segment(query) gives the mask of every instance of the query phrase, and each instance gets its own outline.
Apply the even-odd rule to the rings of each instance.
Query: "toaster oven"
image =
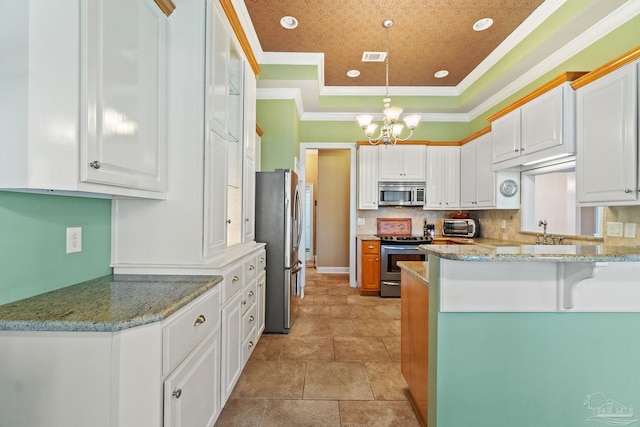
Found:
[[[477,219],[468,218],[466,219],[443,219],[442,232],[442,236],[459,237],[466,237],[471,238],[479,236],[480,227]]]

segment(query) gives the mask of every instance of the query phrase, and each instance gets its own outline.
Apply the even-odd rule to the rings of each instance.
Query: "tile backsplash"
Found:
[[[425,220],[436,225],[436,235],[441,235],[442,223],[442,218],[450,218],[455,211],[427,211],[412,207],[398,208],[389,207],[376,210],[357,210],[357,217],[364,220],[364,225],[357,225],[357,234],[376,234],[377,218],[412,218],[412,234],[418,235],[422,234]],[[471,216],[480,220],[481,237],[518,242],[526,244],[534,244],[536,232],[520,232],[520,210],[480,210],[478,211],[470,211]],[[623,238],[604,236],[604,239],[584,236],[565,236],[564,244],[600,244],[604,243],[617,246],[640,246],[640,206],[633,206],[629,207],[608,207],[604,209],[604,215],[605,231],[607,222],[637,223],[637,232],[635,238]],[[503,219],[505,223],[505,228],[501,228]]]

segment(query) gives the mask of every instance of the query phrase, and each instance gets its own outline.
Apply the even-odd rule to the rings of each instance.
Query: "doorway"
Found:
[[[314,233],[315,202],[313,187],[313,184],[306,184],[305,189],[305,262],[306,266],[315,266]]]
[[[321,153],[324,150],[348,150],[349,156],[348,164],[349,166],[349,174],[348,217],[348,253],[349,265],[339,271],[332,271],[330,268],[327,273],[348,273],[350,286],[356,287],[355,266],[355,232],[356,228],[355,224],[356,208],[356,147],[355,143],[300,143],[300,160],[299,158],[300,177],[306,180],[304,184],[306,189],[307,154],[307,150],[317,150]],[[314,239],[312,235],[311,239],[313,246],[309,249],[314,248],[317,250],[321,235]],[[303,233],[303,242],[307,239],[307,233],[313,234],[313,227],[308,232],[304,226]],[[313,188],[314,197],[318,198],[318,185],[314,185]],[[301,280],[304,287],[305,273],[303,269]],[[307,215],[307,208],[305,205],[305,219]],[[316,208],[314,200],[311,208]],[[318,200],[318,204],[323,202]],[[315,223],[317,229],[317,222],[313,222]]]

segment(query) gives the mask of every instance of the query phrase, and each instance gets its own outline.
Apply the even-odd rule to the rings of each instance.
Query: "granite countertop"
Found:
[[[146,275],[109,275],[0,306],[0,330],[29,331],[111,332],[117,331],[163,320],[222,281],[222,276]]]
[[[499,241],[494,244],[488,241],[481,241],[477,243],[466,245],[420,245],[419,249],[428,254],[449,260],[468,261],[505,261],[510,262],[523,261],[546,262],[640,262],[640,249],[633,247],[629,247],[602,245],[529,245],[508,243]]]
[[[403,270],[414,276],[420,280],[428,284],[429,283],[428,276],[428,262],[422,261],[399,261],[398,264]]]

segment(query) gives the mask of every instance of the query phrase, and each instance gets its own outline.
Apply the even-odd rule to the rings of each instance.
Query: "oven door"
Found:
[[[381,247],[380,278],[381,282],[380,287],[380,295],[383,297],[400,297],[400,288],[401,272],[400,267],[396,264],[400,261],[426,261],[427,257],[426,254],[418,249],[418,245],[388,245],[382,244]]]

